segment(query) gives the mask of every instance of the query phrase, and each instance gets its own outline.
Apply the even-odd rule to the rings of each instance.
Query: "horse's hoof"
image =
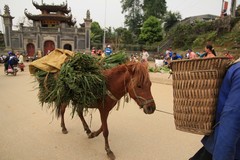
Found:
[[[91,139],[95,137],[95,136],[94,132],[92,132],[88,134],[88,138]]]
[[[89,135],[91,132],[92,134],[91,130],[87,129],[88,130],[85,130],[87,135]]]
[[[67,129],[62,129],[62,133],[65,134],[69,133],[68,132]]]
[[[111,160],[115,160],[116,158],[113,152],[111,151],[110,150],[107,154],[109,159]]]

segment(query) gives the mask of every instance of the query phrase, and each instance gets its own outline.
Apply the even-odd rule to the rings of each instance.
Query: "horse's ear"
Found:
[[[127,68],[129,73],[132,75],[135,73],[136,69],[136,63],[130,63],[126,65]]]

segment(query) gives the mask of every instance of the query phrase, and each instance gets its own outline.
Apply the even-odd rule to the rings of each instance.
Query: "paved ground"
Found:
[[[66,136],[61,133],[60,120],[56,119],[49,109],[45,106],[41,107],[37,98],[37,89],[34,89],[37,85],[27,71],[18,73],[16,77],[10,75],[8,76],[4,75],[2,65],[0,65],[0,121],[0,160],[69,160],[103,160],[108,159],[104,149],[104,140],[102,135],[94,139],[88,139],[83,130],[82,126],[78,117],[71,118],[70,109],[66,112],[66,124],[69,132]],[[109,138],[110,145],[118,160],[187,160],[192,155],[201,147],[200,140],[202,136],[179,131],[175,129],[173,116],[160,112],[156,112],[151,115],[145,115],[132,99],[131,102],[121,106],[118,111],[115,109],[111,112],[108,120],[110,133]],[[153,82],[152,88],[152,92],[158,109],[164,111],[172,113],[173,105],[173,101],[171,81],[166,74],[156,73],[151,73],[151,78]],[[97,130],[100,124],[98,111],[94,111],[92,117],[91,130]],[[91,119],[91,115],[86,115],[87,122],[90,123]],[[162,84],[164,81],[171,84]]]

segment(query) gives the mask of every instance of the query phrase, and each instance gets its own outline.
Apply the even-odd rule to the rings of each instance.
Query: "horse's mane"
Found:
[[[126,64],[126,65],[132,77],[132,83],[133,87],[137,86],[138,85],[142,86],[147,83],[149,82],[149,78],[148,67],[146,64],[138,62],[133,62]]]
[[[144,64],[139,62],[127,62],[129,63],[122,64],[110,69],[104,71],[106,76],[107,76],[107,79],[112,79],[116,78],[115,76],[119,77],[118,76],[125,73],[129,73],[132,82],[130,84],[134,87],[138,85],[142,85],[141,86],[149,82],[149,76],[148,69],[147,65]]]

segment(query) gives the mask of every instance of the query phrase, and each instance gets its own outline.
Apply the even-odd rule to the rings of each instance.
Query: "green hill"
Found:
[[[185,54],[187,49],[191,48],[196,52],[202,52],[207,44],[212,44],[219,55],[229,50],[236,58],[240,56],[239,52],[240,50],[240,17],[235,18],[227,17],[223,17],[225,18],[220,18],[214,21],[207,21],[209,22],[201,21],[197,21],[193,23],[180,23],[170,30],[164,42],[165,44],[167,39],[171,39],[165,47],[166,48],[162,48],[163,52],[169,45],[177,52],[181,54]]]

